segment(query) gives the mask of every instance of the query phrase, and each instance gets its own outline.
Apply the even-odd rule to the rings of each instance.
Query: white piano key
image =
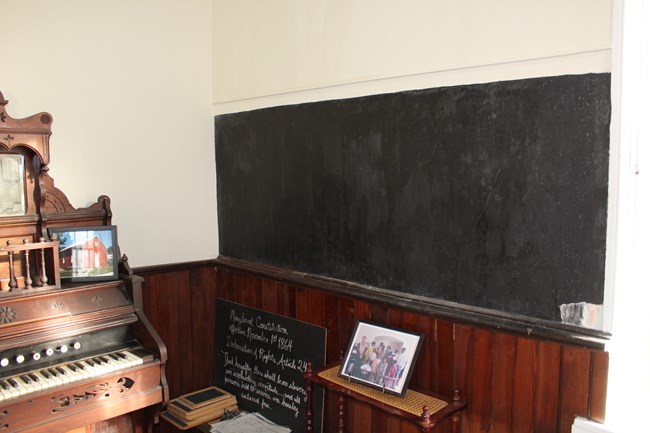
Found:
[[[8,381],[12,387],[18,391],[18,396],[20,397],[25,395],[30,394],[30,389],[24,385],[23,385],[22,381],[17,380],[14,378],[9,378]]]
[[[71,370],[74,375],[76,381],[81,381],[89,378],[90,376],[85,370],[74,363],[70,363],[65,365],[65,367],[70,370]]]
[[[7,388],[0,386],[0,402],[3,402],[4,400],[8,400],[12,398],[13,398],[12,395]]]
[[[81,362],[83,365],[85,370],[89,373],[91,378],[99,376],[103,374],[102,370],[96,365],[96,363],[91,360],[87,359]]]
[[[112,370],[113,371],[118,371],[124,368],[123,365],[118,362],[112,358],[108,356],[105,356],[106,361]]]
[[[82,362],[74,362],[73,364],[78,368],[81,375],[83,376],[84,380],[87,379],[94,377],[92,373],[90,370],[88,365]]]
[[[19,391],[13,386],[9,384],[7,380],[2,381],[6,386],[7,387],[3,388],[3,393],[10,396],[10,398],[18,398],[20,395]]]
[[[65,375],[70,381],[70,383],[77,382],[81,381],[84,378],[72,370],[66,365],[60,365],[59,368],[63,370]]]
[[[42,370],[38,370],[38,374],[45,380],[48,385],[49,388],[60,386],[60,383],[55,380],[49,372],[48,373],[46,369],[40,369]]]
[[[47,373],[49,373],[50,377],[50,381],[51,380],[58,386],[62,386],[66,384],[61,376],[61,375],[50,367],[46,369]]]
[[[143,364],[143,359],[132,353],[128,351],[122,351],[127,357],[131,362],[131,366],[135,366]]]
[[[93,363],[94,367],[98,370],[100,375],[103,375],[111,373],[110,369],[104,363],[100,362],[95,358],[92,358],[88,360]]]
[[[22,374],[24,375],[17,376],[16,375],[15,380],[21,384],[21,385],[27,389],[27,393],[29,394],[37,392],[41,390],[41,387],[36,384],[32,379],[26,376],[26,374]]]
[[[54,387],[56,383],[54,383],[41,374],[40,371],[35,371],[31,373],[34,375],[38,378],[43,390],[46,390]]]

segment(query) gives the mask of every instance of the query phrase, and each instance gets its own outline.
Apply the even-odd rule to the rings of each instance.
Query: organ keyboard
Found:
[[[60,267],[64,264],[59,254],[59,241],[48,236],[48,229],[111,226],[111,214],[109,197],[100,196],[96,203],[85,208],[74,208],[48,175],[50,126],[53,118],[47,113],[40,113],[25,119],[13,119],[5,111],[6,100],[0,92],[0,433],[64,432],[117,417],[134,419],[132,431],[140,431],[143,423],[151,429],[158,412],[169,398],[165,375],[166,347],[144,313],[142,301],[142,278],[133,274],[124,255],[119,261],[119,279],[84,282],[62,282]],[[118,245],[112,245],[110,254],[120,258]],[[128,416],[138,410],[138,417]]]
[[[0,379],[0,403],[56,388],[93,378],[99,377],[120,371],[125,371],[129,368],[143,365],[146,355],[142,353],[138,354],[140,349],[134,351],[130,350],[118,351],[71,361],[50,366],[44,366],[40,367]]]

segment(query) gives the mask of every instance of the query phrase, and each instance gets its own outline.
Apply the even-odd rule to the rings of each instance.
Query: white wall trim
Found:
[[[640,0],[615,0],[614,5],[614,56],[612,76],[612,126],[611,133],[612,167],[610,185],[611,201],[609,220],[606,285],[606,303],[611,305],[605,310],[610,315],[612,337],[606,348],[610,353],[607,399],[607,425],[621,431],[647,431],[648,425],[644,418],[650,396],[650,336],[643,326],[650,303],[650,293],[647,289],[650,233],[647,222],[650,218],[650,174],[645,165],[650,158],[650,126],[647,121],[650,116],[647,100],[650,96],[650,85],[646,78],[650,70],[650,4]]]
[[[603,330],[611,333],[613,325],[614,297],[614,290],[616,275],[616,261],[618,246],[617,236],[619,216],[618,218],[619,207],[620,163],[621,143],[620,139],[621,129],[621,95],[623,35],[623,9],[622,0],[615,0],[613,4],[612,23],[612,56],[611,79],[611,102],[609,175],[607,227],[603,314]]]
[[[601,49],[566,55],[541,58],[437,71],[332,85],[241,99],[218,101],[213,104],[215,115],[245,111],[276,106],[288,105],[326,100],[350,98],[385,93],[449,86],[493,82],[547,76],[611,72],[612,49]]]

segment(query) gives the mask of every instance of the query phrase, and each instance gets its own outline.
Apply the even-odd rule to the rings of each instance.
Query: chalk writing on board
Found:
[[[324,328],[316,327],[308,324],[239,305],[219,300],[218,307],[218,322],[223,325],[217,331],[216,382],[237,396],[239,406],[247,410],[268,414],[271,419],[280,424],[289,425],[293,422],[304,427],[307,395],[302,376],[309,362],[324,364]]]

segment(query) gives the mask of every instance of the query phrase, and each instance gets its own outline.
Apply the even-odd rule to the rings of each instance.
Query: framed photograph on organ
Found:
[[[117,262],[119,254],[117,248],[117,231],[116,226],[95,226],[88,227],[50,228],[48,231],[51,241],[58,240],[59,244],[59,268],[62,282],[80,282],[114,280],[118,278],[118,269]]]
[[[384,326],[365,321],[359,321],[356,326],[341,365],[339,372],[340,377],[375,388],[387,393],[403,396],[406,392],[422,344],[423,334]]]

